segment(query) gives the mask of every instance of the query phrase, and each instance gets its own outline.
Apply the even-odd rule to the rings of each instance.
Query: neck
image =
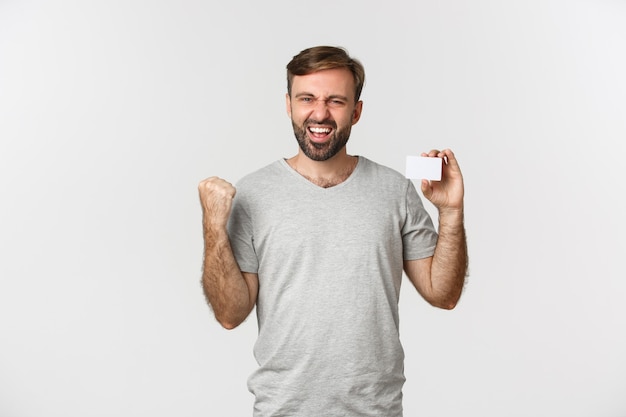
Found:
[[[339,184],[345,181],[353,173],[358,161],[358,157],[349,155],[344,150],[326,161],[316,161],[309,158],[300,151],[297,155],[287,160],[287,163],[297,172],[308,180],[317,185],[324,188],[328,188]]]

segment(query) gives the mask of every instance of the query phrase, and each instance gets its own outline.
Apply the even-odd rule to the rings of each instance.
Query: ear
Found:
[[[291,118],[291,102],[290,98],[289,93],[286,93],[285,97],[286,99],[286,110],[289,117]]]
[[[358,101],[355,106],[352,117],[352,125],[355,125],[359,120],[361,116],[362,111],[363,103],[362,101]]]

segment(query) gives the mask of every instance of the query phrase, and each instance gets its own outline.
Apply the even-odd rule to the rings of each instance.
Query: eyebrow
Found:
[[[348,101],[348,98],[346,96],[335,94],[334,94],[327,97],[327,100],[336,99],[340,99],[346,101]],[[315,95],[311,93],[305,92],[300,92],[302,93],[298,93],[293,97],[297,97],[295,98],[306,96],[311,97],[315,97]]]

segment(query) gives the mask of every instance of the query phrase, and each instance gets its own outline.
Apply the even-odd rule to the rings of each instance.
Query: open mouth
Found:
[[[329,136],[332,132],[334,130],[330,127],[313,127],[309,126],[307,129],[312,140],[319,142],[325,141]]]

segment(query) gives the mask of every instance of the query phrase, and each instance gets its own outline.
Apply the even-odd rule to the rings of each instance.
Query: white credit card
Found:
[[[434,157],[407,156],[406,163],[406,178],[413,179],[424,179],[436,181],[440,181],[442,172],[442,158]]]

